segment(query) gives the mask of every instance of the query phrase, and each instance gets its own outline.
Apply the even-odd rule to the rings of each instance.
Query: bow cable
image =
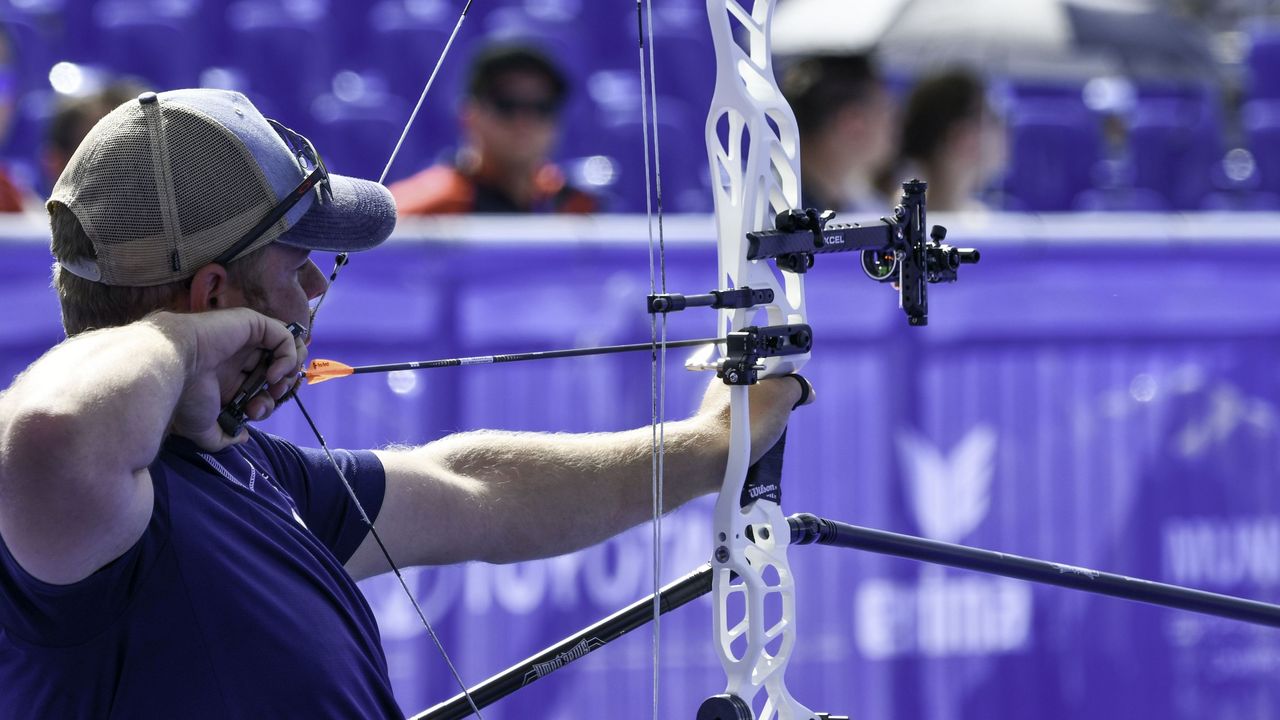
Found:
[[[316,436],[325,455],[337,473],[344,487],[351,498],[362,520],[390,566],[401,586],[409,598],[417,614],[467,700],[477,718],[481,718],[479,710],[467,687],[412,592],[399,568],[392,558],[388,549],[377,532],[372,520],[368,515],[349,481],[341,469],[314,421],[296,394],[293,399],[312,431]]]
[[[322,434],[295,393],[294,400],[358,511],[370,534],[375,540],[388,564],[400,583],[423,625],[436,646],[475,715],[480,720],[484,720],[476,703],[421,607],[376,529],[372,520],[365,512],[352,486],[331,452]],[[379,185],[383,183],[415,120],[465,20],[472,1],[467,0],[457,21],[391,154],[378,180]],[[337,254],[327,285],[310,312],[309,330],[313,330],[316,315],[338,275],[340,269],[348,263],[348,252]]]
[[[650,294],[667,293],[662,192],[658,130],[658,102],[653,42],[653,24],[652,1],[636,0],[638,34],[640,94],[649,249]],[[653,657],[653,719],[659,720],[661,580],[662,552],[662,516],[664,504],[667,319],[667,313],[651,314],[651,430],[651,474],[653,567],[652,571],[653,595],[652,651]],[[658,264],[655,272],[654,200],[657,206],[657,246]],[[650,150],[650,122],[652,126],[652,154]]]

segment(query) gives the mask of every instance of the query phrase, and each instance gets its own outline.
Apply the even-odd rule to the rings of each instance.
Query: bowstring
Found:
[[[379,185],[384,182],[431,88],[467,16],[472,0],[467,0],[457,21],[432,72],[429,77],[411,114],[378,180]]]
[[[660,167],[658,107],[653,41],[652,1],[636,0],[638,33],[640,97],[644,159],[646,214],[648,230],[650,294],[666,293],[665,241],[663,227],[663,205]],[[653,596],[652,616],[653,718],[659,720],[660,682],[660,642],[662,535],[662,517],[664,505],[667,313],[651,314],[651,464],[653,566],[652,570]],[[657,209],[657,267],[655,267],[654,202]],[[650,152],[650,122],[652,133],[652,156]]]
[[[477,704],[422,608],[362,505],[351,484],[330,450],[325,439],[300,400],[295,393],[294,400],[316,438],[330,464],[337,474],[358,512],[369,533],[374,539],[452,675],[478,720],[484,720]],[[378,180],[378,185],[384,182],[461,28],[473,1],[467,0],[460,15]],[[315,317],[338,276],[340,269],[349,263],[349,253],[341,252],[335,257],[334,266],[325,289],[310,312],[309,331],[314,330]]]

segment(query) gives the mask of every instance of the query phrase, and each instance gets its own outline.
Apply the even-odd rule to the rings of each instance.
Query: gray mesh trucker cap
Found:
[[[110,285],[149,286],[185,279],[233,245],[300,183],[306,174],[286,142],[243,94],[218,89],[188,89],[145,94],[118,107],[96,124],[74,154],[55,186],[47,204],[62,203],[75,214],[92,241],[97,258],[62,263],[73,274]],[[319,204],[313,190],[240,255],[275,241],[309,249],[340,252],[370,249],[388,238],[396,222],[395,204],[386,188],[375,182],[328,174],[333,198]]]

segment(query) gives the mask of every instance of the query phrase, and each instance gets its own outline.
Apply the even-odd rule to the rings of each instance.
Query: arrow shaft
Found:
[[[493,364],[622,353],[643,351],[654,349],[651,342],[631,344],[529,352],[431,360],[358,366],[351,368],[351,374],[362,374],[461,366],[470,365]],[[723,338],[705,338],[668,342],[666,346],[670,348],[676,348],[725,343]]]

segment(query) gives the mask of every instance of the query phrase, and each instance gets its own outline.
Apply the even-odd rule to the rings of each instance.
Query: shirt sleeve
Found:
[[[385,493],[385,471],[372,451],[332,450],[334,460],[343,473],[341,478],[322,449],[303,448],[279,437],[251,429],[251,443],[261,454],[267,465],[276,471],[278,481],[295,502],[299,513],[308,528],[343,564],[349,560],[366,536],[368,529],[360,510],[361,506],[370,521],[376,521]],[[349,482],[359,501],[359,508],[344,485],[343,476]]]
[[[150,469],[155,490],[152,517],[137,542],[121,555],[87,577],[71,584],[62,585],[47,583],[29,574],[12,555],[4,543],[0,540],[0,635],[8,635],[10,640],[43,647],[71,647],[88,641],[126,612],[136,590],[143,585],[169,544],[170,533],[168,472],[161,463],[154,463]]]

